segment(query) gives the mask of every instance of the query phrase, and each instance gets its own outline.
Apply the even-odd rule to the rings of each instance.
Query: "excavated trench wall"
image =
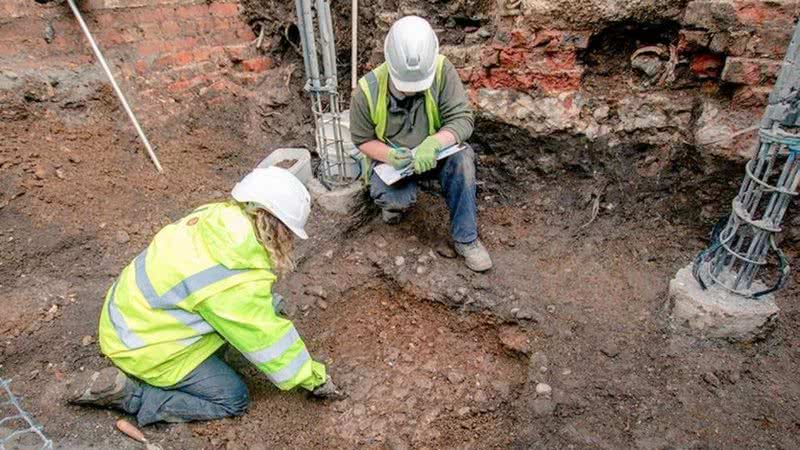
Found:
[[[459,69],[479,116],[474,141],[482,151],[481,165],[489,187],[532,173],[549,175],[566,170],[589,176],[606,171],[614,177],[634,177],[661,185],[670,180],[702,179],[734,189],[741,175],[741,164],[751,153],[756,133],[730,136],[758,122],[800,9],[798,0],[641,0],[632,2],[555,0],[462,0],[432,3],[415,0],[361,0],[359,15],[359,75],[382,62],[382,39],[393,21],[407,13],[427,16],[439,33],[443,51]],[[274,146],[311,144],[312,132],[308,102],[302,90],[302,67],[292,2],[213,0],[84,0],[80,6],[141,117],[151,129],[191,111],[211,111],[217,104],[242,112],[238,123],[250,144],[270,134],[281,136]],[[105,80],[66,5],[61,1],[42,6],[28,0],[9,0],[0,5],[0,102],[3,119],[23,119],[32,103],[60,109],[63,116],[77,115]],[[345,100],[349,96],[350,2],[334,1],[340,80]],[[700,195],[719,196],[719,188]]]

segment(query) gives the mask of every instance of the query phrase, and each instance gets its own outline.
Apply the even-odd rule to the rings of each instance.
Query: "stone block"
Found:
[[[363,189],[363,185],[360,181],[356,181],[345,187],[329,190],[324,186],[314,177],[307,185],[313,199],[319,206],[327,211],[343,215],[351,215],[358,211],[364,200]]]

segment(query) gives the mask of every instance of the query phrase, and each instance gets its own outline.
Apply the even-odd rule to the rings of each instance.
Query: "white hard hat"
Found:
[[[437,36],[429,23],[423,18],[416,16],[407,16],[400,19],[393,24],[385,40],[384,47],[384,56],[388,65],[392,82],[397,89],[404,92],[419,92],[429,89],[433,82],[435,75],[436,58],[439,52],[439,44]]]
[[[308,238],[304,228],[310,212],[311,199],[308,190],[296,177],[287,170],[272,166],[265,168],[256,168],[235,185],[232,191],[233,198],[239,202],[251,202],[268,211],[283,223],[295,234],[302,239]]]

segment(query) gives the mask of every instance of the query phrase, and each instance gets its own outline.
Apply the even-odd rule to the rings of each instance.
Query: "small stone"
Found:
[[[62,180],[65,179],[65,175],[62,169],[57,169],[55,172],[57,177]]]
[[[311,295],[317,297],[321,299],[326,299],[327,297],[327,293],[322,286],[316,285],[312,285],[314,286],[309,286],[305,291],[306,296],[307,295]]]
[[[52,43],[55,37],[55,31],[51,23],[48,22],[45,26],[44,32],[43,33],[43,37],[46,43],[50,44],[51,43]]]
[[[538,383],[535,388],[537,395],[544,396],[550,396],[552,392],[552,387],[549,385],[545,383]]]
[[[324,255],[325,258],[330,259],[332,258],[334,253],[333,250],[328,250]]]
[[[542,352],[536,352],[531,355],[529,362],[529,373],[533,374],[546,372],[547,367],[548,363],[548,359],[546,355]],[[541,369],[545,369],[544,371]]]
[[[535,398],[531,403],[531,407],[533,414],[537,417],[544,417],[551,416],[555,409],[555,405],[550,399],[546,398]]]
[[[404,265],[405,263],[405,258],[402,256],[397,256],[395,259],[395,265],[398,267],[400,267]]]
[[[518,315],[519,311],[520,313],[520,308],[516,307],[510,310],[510,313],[515,317],[519,318]]]
[[[462,373],[454,371],[451,371],[447,376],[448,380],[453,384],[459,384],[463,382],[465,378],[465,377]]]
[[[509,326],[501,329],[499,333],[500,341],[505,348],[513,352],[527,354],[530,352],[530,344],[527,336],[517,327]]]
[[[327,302],[324,300],[320,299],[317,301],[317,305],[322,311],[327,310],[328,306]]]
[[[419,266],[416,268],[416,272],[418,275],[422,275],[426,273],[427,272],[427,268],[424,266]]]
[[[116,232],[115,238],[117,242],[117,243],[122,244],[128,243],[130,241],[130,237],[128,233],[124,230],[120,230]]]
[[[70,156],[69,159],[69,161],[75,164],[77,164],[81,163],[82,159],[78,156]]]
[[[475,402],[480,405],[482,405],[488,402],[489,401],[489,397],[488,396],[483,390],[476,392],[473,397]]]
[[[491,31],[485,27],[481,27],[477,32],[478,36],[485,39],[491,37],[492,35]]]
[[[532,321],[533,322],[540,323],[544,322],[540,314],[528,308],[520,308],[518,312],[515,315],[516,318],[520,320]]]
[[[610,109],[608,105],[601,105],[593,112],[593,116],[596,121],[601,121],[607,118],[609,114],[610,110]]]
[[[468,293],[468,289],[464,287],[461,287],[457,289],[457,293],[462,297],[466,296]]]
[[[388,243],[384,237],[380,236],[375,239],[375,246],[379,248],[385,248],[388,244]]]
[[[81,341],[81,345],[85,347],[86,346],[90,345],[95,342],[95,340],[93,336],[87,335],[83,337]]]
[[[466,407],[462,407],[457,410],[457,415],[460,417],[464,417],[468,415],[470,413],[471,409],[472,408]]]
[[[569,369],[564,369],[561,373],[562,376],[568,376],[572,374],[572,371]]]
[[[546,309],[548,313],[552,314],[556,311],[556,307],[555,306],[551,304],[546,306]]]
[[[438,254],[444,258],[451,259],[456,258],[457,255],[455,251],[452,246],[448,244],[442,243],[437,246],[436,251]]]
[[[45,166],[41,165],[37,165],[35,169],[34,170],[34,175],[37,180],[42,180],[48,177],[50,173],[50,172]]]
[[[601,352],[605,355],[610,358],[614,358],[619,355],[620,352],[616,344],[612,342],[608,342],[610,343],[606,343],[606,345],[601,348]]]

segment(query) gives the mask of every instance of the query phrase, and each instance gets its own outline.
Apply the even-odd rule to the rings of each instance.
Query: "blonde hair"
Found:
[[[250,217],[254,224],[256,238],[269,255],[273,267],[279,276],[283,276],[295,269],[295,262],[293,258],[293,235],[289,228],[269,212],[262,208],[252,203],[247,203],[243,205],[245,211]]]

